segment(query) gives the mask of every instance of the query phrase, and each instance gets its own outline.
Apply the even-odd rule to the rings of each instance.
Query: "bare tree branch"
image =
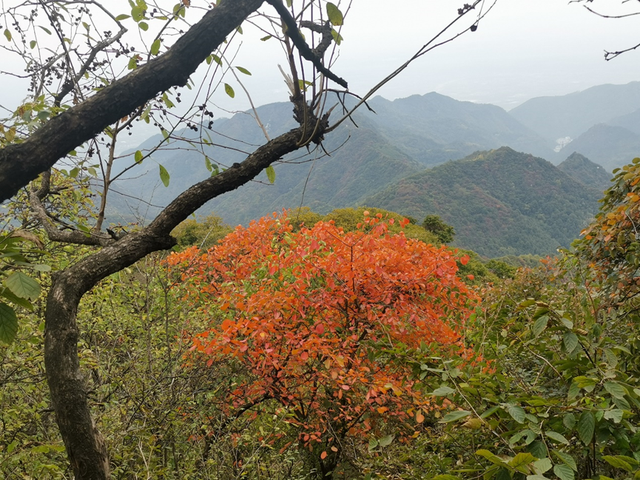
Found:
[[[313,63],[317,70],[326,77],[337,83],[348,90],[348,84],[345,79],[340,78],[323,65],[322,60],[308,45],[300,33],[295,20],[284,5],[281,0],[267,0],[267,3],[271,4],[276,10],[287,27],[286,35],[290,38],[293,43],[303,57]]]

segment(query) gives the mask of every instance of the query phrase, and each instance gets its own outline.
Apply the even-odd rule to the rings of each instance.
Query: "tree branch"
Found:
[[[298,29],[296,22],[281,0],[267,0],[267,2],[275,8],[287,28],[286,34],[291,40],[302,56],[309,61],[313,63],[317,70],[325,76],[348,90],[348,83],[343,79],[337,76],[322,64],[322,59],[308,46]]]
[[[163,91],[175,86],[185,85],[189,77],[211,52],[218,48],[229,34],[262,5],[263,0],[221,0],[219,4],[209,12],[177,41],[170,50],[101,90],[86,101],[53,118],[23,142],[10,145],[0,150],[0,202],[8,199],[40,173],[51,167],[69,152],[79,146]]]
[[[317,119],[311,116],[310,121],[315,128],[301,126],[277,137],[259,148],[242,162],[215,176],[198,183],[181,194],[162,211],[148,226],[137,232],[131,233],[59,273],[54,279],[48,296],[45,320],[45,366],[53,405],[61,433],[77,479],[104,480],[108,479],[108,464],[106,448],[99,433],[92,422],[83,378],[77,351],[79,333],[76,319],[79,303],[82,296],[104,278],[129,266],[152,252],[171,248],[176,242],[170,235],[172,229],[210,199],[235,189],[253,179],[268,166],[287,154],[310,142],[320,142],[328,126],[328,118]]]

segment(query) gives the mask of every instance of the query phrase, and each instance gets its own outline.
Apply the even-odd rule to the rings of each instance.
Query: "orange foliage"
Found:
[[[635,158],[632,163],[614,171],[615,175],[612,181],[612,185],[605,193],[600,210],[594,221],[582,232],[583,238],[574,244],[581,257],[586,260],[591,272],[599,283],[607,284],[610,295],[621,300],[640,294],[640,279],[637,273],[640,265],[640,158]]]
[[[464,354],[459,334],[476,300],[475,296],[457,276],[456,256],[444,246],[439,248],[406,238],[403,234],[390,235],[382,218],[366,216],[361,230],[347,233],[329,223],[320,222],[312,228],[293,232],[287,217],[274,215],[254,222],[247,228],[239,227],[218,245],[205,254],[194,248],[169,256],[168,263],[181,271],[188,298],[201,304],[212,317],[210,329],[195,336],[193,348],[208,358],[209,366],[218,360],[232,358],[243,365],[249,375],[239,380],[230,400],[232,408],[242,408],[266,400],[274,400],[292,412],[291,423],[298,426],[302,443],[322,442],[331,443],[332,438],[362,433],[375,427],[377,420],[393,418],[423,422],[428,402],[421,394],[412,375],[412,353],[432,343],[435,353]]]

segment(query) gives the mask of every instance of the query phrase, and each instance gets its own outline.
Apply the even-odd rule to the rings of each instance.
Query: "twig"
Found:
[[[277,11],[287,28],[286,34],[292,41],[302,56],[309,61],[313,63],[317,70],[325,76],[346,89],[348,89],[348,83],[343,79],[334,74],[322,64],[322,60],[308,45],[300,33],[295,20],[282,2],[281,0],[267,0],[267,3],[271,4]],[[320,45],[324,45],[322,41]]]

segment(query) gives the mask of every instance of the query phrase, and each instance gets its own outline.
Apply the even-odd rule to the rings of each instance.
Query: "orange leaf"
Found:
[[[324,460],[328,455],[326,451],[323,451],[320,456],[320,458]]]
[[[423,423],[425,419],[424,415],[422,414],[420,410],[416,413],[416,422],[419,424]]]

